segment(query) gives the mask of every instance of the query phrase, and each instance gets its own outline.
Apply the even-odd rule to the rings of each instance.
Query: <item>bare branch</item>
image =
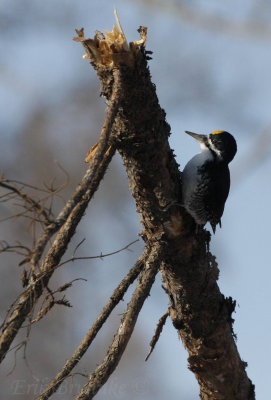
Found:
[[[124,314],[121,323],[112,343],[108,350],[107,354],[103,361],[89,377],[89,381],[82,389],[76,398],[78,400],[85,400],[92,399],[94,396],[105,383],[116,368],[129,341],[133,331],[139,313],[145,301],[149,294],[160,265],[159,257],[161,253],[159,244],[153,245],[153,247],[147,259],[136,288]]]
[[[143,267],[146,260],[147,254],[146,250],[137,262],[127,275],[121,282],[115,290],[111,297],[109,301],[103,309],[92,326],[89,330],[84,338],[70,359],[66,362],[64,366],[51,381],[46,389],[36,400],[45,400],[49,398],[58,388],[66,377],[68,377],[73,369],[81,359],[89,347],[99,331],[113,310],[122,298],[129,287],[132,284],[139,274]]]
[[[129,249],[130,246],[135,243],[139,241],[139,239],[136,239],[128,244],[122,248],[118,250],[108,253],[105,254],[101,253],[100,255],[94,256],[75,257],[74,256],[71,258],[59,264],[58,267],[62,266],[67,263],[76,261],[77,260],[82,260],[95,259],[99,258],[100,259],[117,254],[125,250]]]

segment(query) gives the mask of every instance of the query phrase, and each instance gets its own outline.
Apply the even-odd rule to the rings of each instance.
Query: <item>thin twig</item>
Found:
[[[0,218],[0,223],[5,222],[12,219],[20,217],[26,217],[26,215],[28,211],[29,210],[24,210],[24,211],[10,216],[2,218],[1,220]]]
[[[85,238],[81,240],[76,246],[74,250],[72,255],[72,259],[76,258],[75,257],[75,255],[80,246],[81,246],[86,239]]]
[[[26,339],[16,345],[10,349],[10,351],[15,350],[14,353],[14,359],[13,364],[10,370],[7,374],[7,376],[11,375],[14,371],[16,369],[17,361],[17,353],[22,347],[26,345]]]
[[[139,239],[136,239],[128,244],[124,247],[120,249],[109,253],[103,254],[101,253],[100,255],[92,256],[77,257],[73,257],[59,264],[57,267],[63,266],[64,264],[78,260],[82,260],[97,259],[97,258],[102,259],[109,256],[117,254],[125,250],[129,249],[130,246],[135,243],[139,241]]]
[[[103,309],[92,326],[89,330],[84,338],[70,359],[66,362],[64,366],[51,381],[48,386],[45,390],[36,400],[45,400],[49,398],[58,388],[66,377],[68,377],[73,369],[81,359],[89,347],[99,331],[113,310],[122,298],[129,287],[134,281],[137,277],[142,269],[147,256],[144,252],[143,254],[134,266],[120,283],[111,296],[109,301]]]
[[[8,252],[15,253],[19,255],[25,256],[29,256],[30,253],[31,255],[31,250],[26,246],[20,244],[16,245],[10,245],[5,241],[0,241],[0,253],[4,252]]]
[[[42,205],[31,197],[25,193],[13,184],[13,185],[7,183],[3,181],[0,181],[0,186],[5,187],[3,188],[8,189],[11,191],[15,193],[26,202],[28,203],[37,210],[38,210],[41,215],[43,215],[44,218],[46,223],[49,224],[52,222],[50,218],[48,213],[47,213]]]
[[[82,278],[77,278],[63,285],[57,289],[53,291],[51,291],[47,285],[46,289],[47,289],[49,293],[44,299],[40,307],[40,309],[35,319],[31,319],[28,325],[22,326],[22,328],[29,328],[29,326],[34,324],[40,321],[52,308],[55,304],[70,306],[71,305],[67,304],[67,300],[63,301],[64,297],[60,300],[56,300],[54,296],[56,293],[60,293],[66,290],[72,286],[73,282],[80,280],[81,281],[87,281],[86,279]],[[43,305],[47,302],[45,306]]]

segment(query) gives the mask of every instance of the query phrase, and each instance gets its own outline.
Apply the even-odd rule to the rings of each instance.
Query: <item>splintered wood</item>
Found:
[[[133,53],[138,51],[141,46],[145,47],[147,36],[147,27],[139,27],[140,38],[142,39],[128,43],[117,14],[115,9],[116,26],[114,23],[112,32],[106,31],[103,33],[97,30],[93,39],[85,38],[84,33],[84,29],[76,30],[77,36],[72,39],[83,44],[86,52],[83,56],[84,59],[89,59],[96,64],[101,64],[107,67],[112,67],[116,65],[125,64],[132,67],[134,64],[134,57]]]

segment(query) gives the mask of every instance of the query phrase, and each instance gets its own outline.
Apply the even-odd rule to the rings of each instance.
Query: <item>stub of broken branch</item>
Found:
[[[98,144],[100,143],[97,143],[91,147],[88,152],[85,158],[85,162],[89,164],[91,164],[96,154],[98,149]],[[106,151],[105,155],[108,156],[112,147],[113,146],[109,145]]]
[[[84,33],[84,29],[76,30],[78,36],[73,38],[74,41],[81,42],[85,49],[86,53],[83,57],[85,59],[90,59],[92,63],[98,66],[113,67],[122,64],[133,67],[135,55],[139,52],[140,48],[145,47],[147,36],[147,28],[141,26],[138,30],[140,34],[140,40],[135,41],[128,43],[117,14],[115,9],[116,26],[114,23],[112,32],[106,31],[102,33],[97,30],[93,39],[85,38]]]
[[[145,360],[146,361],[148,360],[154,349],[156,344],[157,343],[162,332],[164,326],[169,315],[169,309],[159,320],[156,328],[155,333],[150,343],[150,348],[149,352],[146,357]]]

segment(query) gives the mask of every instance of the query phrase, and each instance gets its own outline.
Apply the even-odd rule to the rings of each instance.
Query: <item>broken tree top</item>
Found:
[[[76,30],[77,36],[72,39],[78,42],[81,42],[87,53],[82,57],[85,59],[90,59],[92,63],[103,65],[107,67],[112,67],[121,64],[125,64],[132,67],[134,63],[134,58],[138,53],[140,49],[145,47],[147,36],[147,28],[141,26],[138,30],[142,39],[128,43],[117,14],[116,10],[114,10],[117,27],[114,23],[112,32],[106,31],[104,33],[96,31],[93,39],[85,38],[84,33],[84,28]]]

